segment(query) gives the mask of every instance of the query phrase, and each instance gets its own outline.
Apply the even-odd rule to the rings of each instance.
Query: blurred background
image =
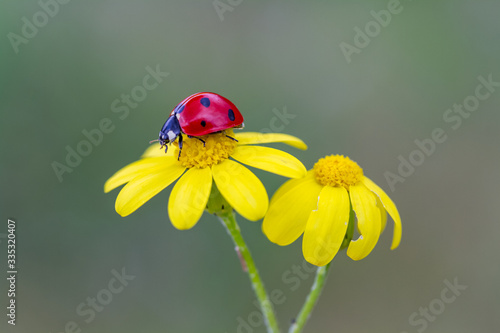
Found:
[[[397,205],[403,220],[403,241],[397,250],[389,251],[393,225],[389,224],[372,254],[358,263],[341,253],[333,260],[326,288],[304,332],[493,332],[500,326],[499,249],[499,186],[500,26],[498,1],[352,1],[346,4],[329,1],[98,1],[5,1],[0,5],[1,53],[1,193],[0,264],[7,272],[7,218],[17,221],[17,326],[8,325],[4,312],[0,332],[265,332],[247,276],[242,271],[229,237],[215,217],[206,213],[191,231],[177,231],[169,222],[166,206],[171,186],[127,218],[120,217],[113,208],[118,190],[104,195],[103,184],[115,171],[138,158],[159,130],[175,105],[193,92],[214,91],[234,101],[245,117],[246,130],[282,132],[301,137],[310,147],[304,152],[280,144],[270,145],[293,153],[310,169],[318,158],[334,153],[346,154],[363,166],[365,174],[385,189]],[[284,332],[297,313],[313,281],[312,267],[304,264],[300,240],[285,248],[270,243],[261,232],[261,222],[249,222],[238,216],[239,223],[269,290],[281,290],[286,300],[275,306]],[[272,195],[286,178],[253,169]],[[7,279],[0,279],[2,309],[8,305]],[[102,138],[89,145],[85,133],[102,132]],[[66,160],[70,150],[86,153]],[[429,143],[437,129],[440,142]],[[428,143],[423,153],[415,141]]]

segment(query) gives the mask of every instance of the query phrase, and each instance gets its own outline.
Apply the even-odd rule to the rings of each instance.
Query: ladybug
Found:
[[[222,132],[227,129],[244,127],[243,123],[244,119],[240,112],[234,104],[223,96],[210,92],[199,92],[186,98],[177,105],[172,111],[160,131],[158,140],[162,149],[165,145],[165,153],[168,149],[167,144],[175,141],[179,137],[179,159],[182,149],[182,134],[186,135],[190,138],[196,138],[206,144],[200,137],[208,134]],[[227,136],[235,141],[237,139]]]

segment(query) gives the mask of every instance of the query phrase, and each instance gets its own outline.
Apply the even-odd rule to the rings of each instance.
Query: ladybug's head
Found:
[[[163,148],[163,146],[166,146],[170,143],[175,141],[177,137],[181,135],[180,125],[179,124],[178,120],[175,115],[171,115],[167,120],[163,126],[159,133],[159,142]]]

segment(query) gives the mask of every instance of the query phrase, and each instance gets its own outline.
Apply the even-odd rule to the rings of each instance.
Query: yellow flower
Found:
[[[383,190],[363,174],[363,170],[353,161],[346,157],[339,155],[332,155],[319,160],[303,179],[291,179],[280,187],[271,200],[270,206],[263,222],[263,231],[271,241],[283,246],[292,243],[303,233],[302,249],[305,259],[312,264],[319,266],[323,266],[329,263],[340,249],[348,244],[347,255],[354,260],[359,260],[365,258],[375,246],[385,226],[388,212],[395,223],[393,239],[391,249],[395,249],[400,243],[402,231],[401,220],[395,204]],[[357,227],[360,234],[359,238],[351,241],[354,219],[352,209],[357,217]],[[347,233],[351,223],[351,234]]]
[[[226,201],[241,215],[249,220],[255,221],[263,218],[268,208],[268,195],[261,181],[247,168],[229,158],[253,167],[288,177],[298,178],[306,175],[307,171],[301,162],[290,154],[272,148],[247,145],[261,143],[282,142],[301,149],[308,148],[300,139],[286,134],[267,134],[248,132],[234,135],[233,130],[227,130],[226,133],[216,133],[200,137],[205,143],[196,138],[184,138],[182,152],[178,161],[178,147],[169,149],[167,153],[155,146],[148,148],[140,160],[126,166],[114,174],[103,186],[106,193],[126,183],[118,195],[115,205],[116,212],[122,216],[131,214],[146,202],[179,178],[171,193],[168,204],[168,210],[171,222],[177,229],[190,229],[197,223],[207,205],[211,191],[213,180]],[[226,135],[236,138],[237,142]]]

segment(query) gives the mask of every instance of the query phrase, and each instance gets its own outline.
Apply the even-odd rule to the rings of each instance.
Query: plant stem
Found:
[[[218,216],[222,223],[226,228],[233,241],[236,246],[236,250],[242,261],[243,268],[248,274],[253,288],[261,307],[268,333],[279,333],[279,329],[278,325],[271,301],[269,299],[264,286],[249,250],[241,234],[239,226],[237,224],[233,211],[232,211],[218,215]]]
[[[326,279],[327,273],[330,263],[325,266],[318,267],[313,285],[309,294],[298,316],[295,321],[290,328],[288,332],[291,333],[298,333],[302,331],[322,291]]]

